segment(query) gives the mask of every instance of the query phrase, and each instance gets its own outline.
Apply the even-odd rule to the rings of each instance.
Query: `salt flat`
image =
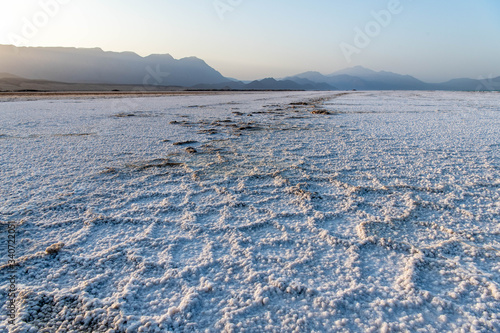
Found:
[[[5,240],[8,222],[17,224],[17,312],[15,325],[8,325],[7,296],[8,288],[7,249],[1,251],[0,332],[139,332],[193,331],[261,332],[491,332],[500,330],[500,93],[405,92],[270,92],[209,95],[106,99],[101,98],[0,102],[0,215],[2,235]]]

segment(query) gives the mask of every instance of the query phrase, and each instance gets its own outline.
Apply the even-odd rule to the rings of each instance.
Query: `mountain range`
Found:
[[[226,77],[199,58],[193,57],[174,59],[170,54],[155,54],[143,57],[131,52],[106,52],[99,48],[27,47],[18,47],[10,45],[0,45],[0,90],[19,90],[23,87],[39,87],[41,91],[44,87],[67,87],[81,90],[83,84],[89,85],[86,90],[90,90],[97,85],[119,88],[125,85],[139,87],[155,87],[161,90],[170,87],[197,89],[252,90],[421,90],[459,90],[464,91],[487,90],[500,90],[500,77],[481,80],[463,78],[441,83],[427,83],[410,76],[383,71],[377,72],[360,66],[349,68],[326,75],[316,72],[307,72],[279,79],[267,78],[250,82],[244,82]]]
[[[358,66],[335,72],[329,75],[323,75],[318,72],[307,72],[286,78],[295,82],[305,82],[302,80],[325,83],[336,87],[341,90],[350,90],[354,89],[359,90],[447,90],[470,91],[481,91],[500,90],[500,77],[480,80],[468,79],[469,78],[456,79],[441,83],[427,83],[417,79],[409,75],[402,75],[385,71],[378,72],[359,66]]]

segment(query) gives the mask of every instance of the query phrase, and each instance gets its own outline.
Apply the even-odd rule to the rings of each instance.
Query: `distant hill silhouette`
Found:
[[[203,84],[194,86],[193,88],[202,89],[222,89],[245,90],[314,90],[321,91],[338,90],[337,88],[325,83],[318,83],[307,80],[302,80],[301,82],[297,82],[290,80],[277,80],[273,78],[267,78],[260,80],[255,80],[246,84],[240,81],[231,82],[222,84]]]
[[[82,84],[129,85],[190,87],[196,89],[284,90],[331,90],[336,88],[323,83],[308,82],[304,84],[287,81],[268,79],[252,82],[248,84],[225,77],[202,60],[195,57],[190,57],[177,60],[168,54],[156,54],[144,57],[131,52],[106,52],[99,48],[88,49],[84,48],[42,47],[17,47],[10,45],[0,45],[0,73],[4,72],[0,78],[26,78],[22,81],[3,82],[6,91],[16,87],[25,86],[43,87],[42,81],[51,81],[50,87],[62,87],[60,83]],[[72,90],[77,86],[72,85],[66,88]],[[105,85],[99,88],[106,89]]]
[[[44,81],[53,81],[52,87],[62,87],[63,83],[80,84],[122,85],[171,87],[184,87],[194,89],[274,90],[419,90],[500,90],[500,77],[485,80],[457,79],[438,84],[425,83],[411,76],[382,71],[378,72],[359,66],[349,68],[327,75],[316,72],[307,72],[282,79],[268,78],[245,83],[231,78],[227,78],[200,59],[195,57],[175,59],[169,54],[158,54],[142,57],[132,52],[106,52],[99,48],[29,47],[18,47],[10,45],[0,45],[0,77],[5,87],[30,86],[43,87]]]
[[[421,81],[409,75],[402,75],[390,72],[383,71],[377,72],[360,66],[356,66],[335,72],[328,75],[324,75],[318,72],[307,72],[285,78],[286,79],[299,83],[306,79],[318,83],[325,83],[336,87],[343,90],[349,90],[353,89],[362,90],[459,90],[464,91],[487,90],[500,90],[500,77],[486,80],[462,79],[457,79],[442,83],[434,84]]]
[[[119,53],[115,52],[105,52],[100,49],[59,48],[47,48],[19,47],[0,45],[0,72],[4,72],[30,79],[38,79],[63,82],[77,83],[130,84],[138,85],[143,84],[169,86],[190,86],[202,83],[220,83],[229,81],[218,72],[206,64],[203,60],[193,57],[185,58],[178,60],[167,54],[163,55],[151,55],[147,57],[142,57],[134,53],[128,52]]]
[[[20,77],[9,73],[0,73],[0,79],[24,79]]]

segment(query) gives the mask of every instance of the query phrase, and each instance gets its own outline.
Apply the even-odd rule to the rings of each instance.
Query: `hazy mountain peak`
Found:
[[[337,71],[327,76],[344,75],[356,76],[360,77],[368,75],[373,75],[377,74],[377,72],[362,66],[356,66],[352,67]]]
[[[347,68],[326,76],[316,71],[309,71],[279,80],[268,78],[245,83],[226,78],[199,58],[192,56],[177,60],[169,54],[154,54],[144,57],[132,52],[114,52],[104,51],[100,48],[32,47],[18,47],[11,45],[0,45],[0,79],[7,81],[22,79],[27,80],[40,80],[75,83],[119,84],[138,85],[199,87],[205,89],[260,89],[329,90],[336,89],[349,90],[353,89],[362,90],[500,90],[500,78],[488,78],[483,80],[459,79],[437,84],[425,83],[409,75],[402,75],[386,71],[377,72],[362,66]]]
[[[284,79],[297,78],[310,80],[316,82],[321,82],[328,79],[328,78],[319,72],[315,71],[309,71],[295,75],[291,77],[287,77]]]
[[[8,73],[3,72],[1,73],[0,74],[0,79],[23,79],[19,76]]]
[[[157,55],[142,57],[133,52],[110,52],[97,48],[67,48],[63,47],[45,48],[5,46],[0,45],[0,53],[2,57],[0,64],[0,72],[5,72],[31,79],[40,79],[59,82],[82,83],[127,84],[174,86],[190,86],[202,83],[210,84],[225,82],[230,82],[214,69],[209,66],[200,58],[192,57],[176,60],[169,54]]]
[[[152,54],[145,57],[143,58],[153,60],[161,58],[165,59],[174,60],[175,60],[174,57],[167,53],[165,54]]]
[[[206,64],[205,61],[195,56],[191,56],[189,57],[185,57],[180,59],[180,61],[187,62],[197,63],[201,63]]]
[[[315,71],[309,71],[299,74],[300,75],[324,75],[320,73],[321,72]]]

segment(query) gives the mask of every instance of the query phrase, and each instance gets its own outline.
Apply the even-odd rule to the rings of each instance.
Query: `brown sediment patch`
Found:
[[[194,124],[188,121],[172,121],[170,122],[169,123],[169,124],[176,125],[178,125],[188,127],[192,127]]]
[[[101,170],[100,174],[114,174],[118,172],[115,168],[109,167],[105,168],[102,172]]]
[[[191,105],[186,107],[190,108],[206,108],[209,106],[205,105]]]
[[[85,136],[89,136],[96,135],[96,133],[69,133],[67,134],[56,134],[53,136],[58,137],[74,137]]]
[[[132,113],[117,113],[119,114],[114,114],[113,117],[118,118],[135,117],[136,115]]]
[[[132,164],[128,164],[125,166],[136,169],[141,171],[153,168],[178,167],[184,165],[181,163],[176,162],[172,162],[168,159],[165,159],[161,158],[160,159],[156,159],[143,162],[140,162]]]
[[[111,117],[116,118],[125,118],[144,117],[157,117],[161,116],[161,114],[153,111],[136,111],[132,112],[120,112],[116,114],[111,115]]]
[[[178,146],[192,144],[197,143],[197,141],[189,140],[190,141],[185,141],[177,142],[173,143],[174,146]]]
[[[292,194],[300,198],[300,199],[309,201],[313,199],[321,199],[321,196],[316,192],[314,192],[308,191],[300,187],[306,186],[303,184],[298,184],[295,186],[284,189],[287,193]]]
[[[240,126],[242,127],[238,127],[237,130],[242,131],[246,130],[247,131],[253,131],[260,130],[263,128],[256,126]]]
[[[306,119],[309,117],[303,116],[291,116],[287,117],[287,119]]]
[[[63,248],[65,244],[61,242],[59,243],[53,244],[46,248],[45,250],[46,254],[56,254]]]
[[[310,113],[314,114],[329,115],[333,114],[332,113],[324,109],[316,109],[318,110],[314,110]]]
[[[205,130],[200,130],[199,129],[198,134],[207,134],[211,135],[216,134],[219,132],[215,129],[203,129]]]

